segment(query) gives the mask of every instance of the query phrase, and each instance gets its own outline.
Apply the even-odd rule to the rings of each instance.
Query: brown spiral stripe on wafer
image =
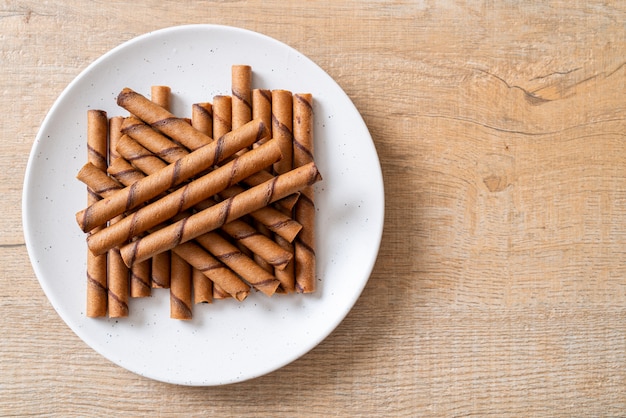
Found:
[[[151,263],[150,259],[136,264],[130,269],[130,297],[146,297],[151,295],[151,279],[150,275]]]
[[[171,257],[172,274],[170,286],[170,318],[187,320],[192,318],[191,291],[191,267],[188,263],[175,253]]]
[[[192,123],[192,126],[209,137],[213,137],[213,111],[212,104],[207,102],[201,103],[194,103],[192,106],[192,115],[191,119]]]
[[[148,124],[158,129],[166,135],[190,149],[195,150],[211,142],[211,138],[195,129],[184,119],[178,118],[167,110],[138,93],[128,88],[124,88],[117,97],[117,103],[131,113]]]
[[[165,161],[171,163],[188,154],[188,151],[182,146],[168,138],[140,120],[133,117],[127,117],[122,124],[122,132],[132,138],[156,156]]]
[[[213,283],[229,296],[231,296],[240,301],[244,300],[248,296],[250,288],[235,273],[210,254],[202,247],[194,241],[190,241],[175,247],[172,251],[196,269],[200,271],[210,279]]]

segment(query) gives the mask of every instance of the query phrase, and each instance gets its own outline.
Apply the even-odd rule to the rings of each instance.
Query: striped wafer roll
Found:
[[[159,85],[151,86],[151,96],[150,100],[163,108],[168,111],[170,111],[171,99],[171,89],[169,86]]]
[[[229,222],[270,204],[309,185],[321,180],[321,175],[313,162],[276,177],[272,180],[244,191],[213,206],[126,245],[121,248],[122,256],[128,266],[149,258],[156,254],[173,248],[181,243],[191,240],[203,234],[214,230]]]
[[[172,270],[170,293],[170,317],[174,319],[187,320],[192,319],[192,298],[191,275],[191,267],[188,263],[175,253],[173,253],[171,258]]]
[[[191,123],[194,128],[208,136],[211,137],[213,136],[213,115],[212,104],[207,102],[200,103],[196,103],[192,105],[192,112]]]
[[[76,214],[76,220],[83,231],[87,232],[116,216],[135,208],[141,204],[224,160],[239,150],[267,136],[268,131],[262,121],[254,120],[180,159],[175,163],[171,164],[128,187],[121,190],[110,197],[96,202],[87,208],[80,211]]]
[[[212,303],[213,297],[213,284],[211,280],[204,274],[199,270],[194,268],[192,271],[192,283],[194,304],[205,303]]]
[[[88,251],[87,258],[87,266],[86,315],[89,317],[102,317],[107,315],[107,259],[106,254],[96,256]],[[93,165],[93,167],[102,172],[106,172],[107,164],[108,120],[106,112],[99,110],[88,110],[87,115],[87,161]],[[100,199],[96,193],[87,187],[87,201],[88,205],[94,204]]]
[[[195,238],[195,241],[206,249],[224,264],[229,267],[251,285],[258,290],[269,296],[273,295],[280,284],[273,275],[262,268],[250,258],[216,232],[208,232]]]
[[[117,104],[124,108],[137,117],[163,133],[191,150],[196,150],[211,142],[211,138],[192,127],[187,120],[175,116],[167,110],[138,93],[128,88],[124,88],[117,97]]]
[[[270,206],[265,206],[251,212],[250,216],[256,221],[267,227],[271,231],[290,242],[292,242],[301,229],[301,225],[290,217],[282,212]],[[243,187],[235,185],[219,193],[223,199],[230,199],[245,191]],[[266,184],[275,180],[273,175],[268,181],[258,184]]]
[[[267,271],[273,272],[274,267],[281,269],[285,267],[294,255],[280,247],[277,243],[267,236],[261,233],[254,227],[247,222],[238,219],[222,225],[221,230],[231,237],[234,241],[241,244],[255,255],[257,255],[265,262],[269,263],[273,268]],[[212,199],[208,199],[193,207],[197,210],[203,210],[218,203]]]
[[[245,283],[231,270],[210,254],[201,246],[194,241],[190,241],[179,245],[171,250],[196,269],[201,272],[213,282],[214,286],[219,288],[223,293],[240,301],[244,300],[249,294],[250,287]]]
[[[232,110],[232,129],[235,129],[252,120],[252,100],[251,95],[252,73],[250,65],[233,65],[231,69]]]
[[[280,174],[284,173],[292,169],[293,161],[292,129],[293,123],[293,119],[292,92],[285,90],[272,90],[272,137],[278,140],[284,157],[274,165],[274,169],[275,173]]]
[[[295,219],[302,225],[302,230],[295,240],[295,269],[296,291],[303,293],[309,293],[314,292],[316,287],[315,238],[315,207],[313,187],[309,186],[303,189],[294,210]],[[294,166],[300,166],[314,161],[313,118],[313,95],[308,94],[295,94],[293,102],[294,112],[294,123],[293,128]]]
[[[109,313],[109,317],[126,317],[129,313],[128,300],[130,296],[130,284],[129,282],[130,270],[123,262],[118,248],[108,251],[108,261],[107,265],[108,273],[108,283],[109,289],[108,293]],[[111,119],[110,124],[109,147],[108,153],[109,165],[121,159],[115,149],[121,136],[121,125],[122,119],[116,117]],[[111,219],[108,223],[113,224],[124,217],[120,215]],[[136,264],[138,269],[145,262]],[[101,195],[106,198],[109,193]]]
[[[171,258],[171,252],[164,252],[155,256],[151,259],[150,276],[150,283],[152,288],[170,288]],[[151,86],[151,101],[159,105],[165,109],[171,112],[171,88],[168,86]],[[170,151],[163,151],[158,157],[168,162],[174,162],[169,158],[180,158],[176,156],[179,151],[185,149],[172,141],[173,149],[170,145]],[[148,149],[152,150],[149,145],[153,144],[157,139],[151,137],[143,142],[134,137],[139,143],[144,145]],[[139,122],[140,119],[132,118]],[[157,132],[153,129],[149,129],[153,132]]]
[[[79,171],[76,176],[77,179],[88,186],[90,190],[98,196],[104,197],[113,193],[123,188],[124,186],[118,182],[110,178],[105,171],[101,170],[91,163],[86,163]]]
[[[252,115],[253,119],[260,119],[270,126],[272,125],[272,100],[271,91],[266,89],[252,89]],[[271,127],[270,130],[270,137],[272,137],[271,132]]]
[[[154,153],[147,149],[134,139],[128,135],[124,135],[120,139],[116,147],[123,159],[145,173],[153,173],[161,169],[165,168],[168,164],[160,158],[157,157]]]
[[[119,158],[109,165],[107,171],[110,176],[114,178],[120,183],[122,188],[131,185],[140,179],[146,177],[138,169],[131,165],[128,161],[123,158]]]
[[[122,132],[132,138],[145,148],[152,152],[155,156],[167,162],[172,163],[176,161],[189,153],[185,148],[165,136],[140,120],[134,117],[126,117],[122,125]]]
[[[220,95],[213,97],[213,138],[218,139],[232,130],[232,100],[231,96]],[[269,136],[269,129],[271,129],[271,125],[266,125],[268,129],[268,138]]]
[[[91,251],[96,255],[123,243],[154,226],[167,220],[179,213],[237,183],[250,174],[270,165],[281,157],[276,141],[272,140],[259,147],[238,157],[227,164],[219,167],[205,175],[190,182],[176,190],[130,214],[122,220],[89,236],[87,243]]]
[[[150,296],[152,287],[151,282],[151,260],[146,260],[144,261],[133,265],[130,270],[130,297],[146,297]]]

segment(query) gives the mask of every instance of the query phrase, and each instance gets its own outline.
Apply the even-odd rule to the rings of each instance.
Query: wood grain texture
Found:
[[[464,416],[622,416],[626,410],[626,232],[626,2],[587,1],[523,2],[386,1],[148,1],[8,1],[0,4],[0,76],[2,80],[0,140],[0,189],[4,214],[0,219],[0,333],[0,416],[40,415],[54,416]],[[270,375],[236,385],[214,388],[191,388],[168,385],[141,378],[108,362],[78,339],[57,315],[39,286],[28,259],[21,224],[21,188],[28,155],[41,122],[62,89],[92,61],[121,42],[151,30],[187,23],[219,23],[258,31],[294,46],[326,70],[351,97],[371,131],[381,161],[386,187],[386,223],[379,258],[363,295],[337,330],[307,355]]]

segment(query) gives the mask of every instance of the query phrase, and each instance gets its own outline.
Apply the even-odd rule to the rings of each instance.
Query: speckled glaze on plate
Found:
[[[168,383],[199,386],[222,385],[254,378],[276,370],[305,354],[330,334],[353,307],[369,278],[377,256],[383,229],[384,195],[382,175],[375,147],[367,128],[353,103],[331,77],[305,56],[285,44],[263,35],[238,28],[210,25],[190,25],[169,28],[142,35],[115,48],[91,64],[64,90],[47,115],[32,148],[26,171],[23,194],[23,221],[26,244],[35,273],[45,293],[60,316],[84,342],[111,361],[137,374]],[[86,251],[85,236],[75,222],[75,213],[86,206],[86,187],[74,178],[86,159],[86,113],[89,108],[104,109],[110,116],[127,114],[115,104],[116,95],[126,86],[149,96],[150,86],[158,84],[170,85],[173,95],[172,113],[189,118],[192,103],[211,100],[216,94],[230,94],[230,71],[233,64],[252,65],[254,87],[312,93],[315,101],[315,158],[324,180],[316,185],[318,290],[315,294],[267,297],[255,291],[244,301],[223,300],[207,305],[195,305],[193,320],[184,322],[169,318],[169,295],[167,290],[155,289],[151,298],[130,300],[130,317],[122,319],[94,319],[85,317]]]

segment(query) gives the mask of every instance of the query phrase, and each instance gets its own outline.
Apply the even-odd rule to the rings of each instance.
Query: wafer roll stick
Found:
[[[91,163],[86,163],[79,171],[76,176],[77,179],[87,185],[91,191],[100,197],[110,196],[113,193],[123,188],[123,185],[109,177],[106,172],[98,168]]]
[[[276,174],[281,174],[291,169],[293,164],[293,156],[292,133],[293,119],[292,92],[285,90],[272,90],[272,137],[278,140],[284,157],[274,165],[274,170]]]
[[[301,293],[310,293],[315,291],[316,287],[315,229],[315,203],[313,187],[309,186],[304,188],[294,210],[294,217],[302,226],[302,230],[295,240],[295,268],[296,290]],[[311,94],[295,94],[293,102],[294,112],[294,123],[293,128],[294,166],[298,167],[308,163],[314,161],[313,118],[313,99]]]
[[[109,289],[108,296],[108,301],[110,308],[109,317],[125,317],[129,315],[128,301],[130,294],[129,274],[130,269],[126,267],[121,257],[118,249],[113,249],[107,252],[108,261],[107,265],[108,273],[108,285]],[[109,165],[121,159],[115,149],[121,136],[121,124],[124,118],[116,117],[111,119],[110,123],[109,144],[108,155]],[[108,223],[113,224],[124,217],[120,215],[111,219]],[[139,269],[144,262],[137,264],[134,268]],[[102,197],[107,197],[104,193]]]
[[[232,110],[232,129],[235,129],[252,120],[252,100],[251,95],[252,73],[250,65],[233,65],[231,69]]]
[[[88,251],[86,265],[87,286],[86,295],[86,315],[89,317],[102,317],[107,315],[107,255],[95,256]],[[93,167],[102,172],[106,172],[107,160],[108,120],[106,112],[99,110],[89,110],[87,113],[87,161],[93,165]],[[89,206],[100,199],[95,192],[88,187],[87,190],[87,202]]]
[[[301,225],[290,217],[278,210],[270,206],[265,206],[251,212],[250,215],[253,219],[267,227],[271,231],[282,237],[288,241],[292,242],[301,229]],[[240,186],[236,185],[227,189],[220,193],[220,197],[227,199],[232,198],[246,190]],[[261,184],[265,184],[274,181],[275,177],[271,177],[273,178]]]
[[[174,319],[188,320],[192,318],[192,306],[191,267],[188,263],[175,253],[172,256],[172,272],[170,292],[170,317]]]
[[[137,133],[133,136],[130,132],[124,132],[136,140],[145,147],[154,152],[151,145],[159,141],[166,140],[168,147],[164,147],[159,144],[160,152],[157,156],[167,162],[172,162],[186,154],[186,150],[180,145],[157,133],[157,131],[144,124],[137,118],[127,118],[124,122],[129,123],[129,119],[133,122],[138,122],[144,125],[138,128],[142,131]],[[150,273],[150,284],[152,288],[170,288],[171,260],[171,253],[167,251],[154,256],[151,260]],[[151,91],[151,101],[158,104],[166,110],[171,111],[171,90],[169,86],[152,86]]]
[[[108,174],[112,177],[116,179],[122,186],[121,187],[127,186],[131,185],[140,179],[146,177],[139,170],[131,165],[128,161],[123,158],[118,158],[110,164],[107,170]]]
[[[273,275],[262,268],[250,258],[216,232],[209,232],[196,237],[195,240],[212,254],[220,261],[229,267],[251,285],[268,296],[273,295],[280,284]]]
[[[172,249],[172,251],[189,263],[193,267],[208,277],[214,283],[214,289],[217,287],[221,292],[229,297],[233,297],[239,301],[243,300],[248,296],[250,289],[249,285],[244,282],[231,270],[210,254],[202,247],[194,241],[190,241],[179,245]]]
[[[128,297],[147,297],[151,295],[151,281],[150,277],[151,261],[146,260],[132,266],[129,272],[118,277],[110,277],[109,282],[116,281],[128,281]],[[116,162],[127,163],[119,154],[116,150],[118,143],[125,137],[122,133],[120,121],[118,120],[114,131],[112,131],[110,136],[109,157],[110,164],[115,164]],[[125,171],[126,176],[123,178],[125,186],[132,184],[143,177],[140,173],[136,172]],[[119,250],[108,249],[109,252],[116,252],[110,256],[117,263],[123,262],[119,256]],[[109,221],[109,225],[113,225],[124,219],[124,215],[119,215]],[[119,266],[115,271],[124,272],[123,266]]]
[[[232,98],[229,96],[220,95],[213,98],[213,138],[217,139],[221,137],[232,130]],[[268,138],[269,136],[269,129],[271,129],[271,125],[267,125],[268,131]]]
[[[150,100],[163,108],[168,111],[170,111],[171,99],[171,88],[168,86],[160,85],[151,86],[151,96]]]
[[[211,137],[213,136],[213,115],[212,104],[207,102],[200,103],[196,103],[192,105],[192,112],[191,123],[194,128],[208,136]]]
[[[151,168],[151,172],[155,172],[166,167],[167,163],[162,160],[129,136],[125,134],[119,141],[116,148],[118,152],[122,155],[124,159],[143,172],[148,172],[148,168]]]
[[[140,263],[135,263],[130,270],[130,297],[146,297],[150,296],[152,287],[151,282],[151,260],[146,260]]]
[[[140,120],[134,117],[127,117],[122,124],[122,132],[132,138],[145,148],[152,152],[155,156],[167,162],[172,163],[176,161],[189,153],[185,148],[165,136]]]
[[[267,136],[267,129],[263,123],[258,121],[252,121],[238,129],[231,132],[182,158],[175,163],[169,165],[132,185],[121,190],[111,197],[99,201],[77,213],[76,218],[79,225],[83,231],[87,232],[116,216],[132,209],[201,172],[213,166],[243,148]]]
[[[194,304],[207,303],[212,303],[213,297],[213,282],[205,275],[199,270],[194,268],[192,271],[192,280],[193,294]]]
[[[285,153],[284,158],[273,165],[275,174],[281,174],[292,169],[293,165],[293,137],[292,133],[293,123],[293,105],[292,92],[285,90],[274,90],[272,93],[272,127],[273,137],[278,140],[281,147],[281,151]],[[275,270],[276,277],[281,283],[281,287],[285,293],[292,293],[295,289],[295,271],[293,259],[282,270]],[[276,236],[276,243],[288,252],[293,253],[294,249],[292,243],[280,236]],[[282,212],[287,215],[291,216],[291,210],[287,210],[283,209]]]
[[[250,174],[270,165],[280,157],[280,153],[277,143],[273,139],[262,146],[243,155],[174,191],[158,200],[147,205],[130,214],[122,220],[89,236],[87,243],[93,254],[98,254],[123,243],[154,226],[167,220],[179,213],[237,183]]]
[[[252,89],[252,119],[260,119],[270,126],[272,125],[272,100],[271,91],[266,89]],[[272,137],[271,130],[270,128],[270,137]]]
[[[171,272],[171,251],[166,251],[152,257],[151,274],[151,288],[163,288],[165,289],[170,288]]]
[[[266,235],[262,234],[254,227],[248,223],[242,220],[237,219],[222,225],[221,230],[235,240],[235,242],[240,243],[254,254],[260,256],[262,260],[271,265],[272,269],[267,271],[273,272],[274,267],[282,270],[292,258],[293,254],[283,249],[274,241]],[[211,199],[207,199],[194,207],[198,210],[204,210],[218,203]]]
[[[171,249],[180,244],[216,229],[229,222],[263,207],[318,181],[321,180],[321,176],[314,162],[273,178],[275,179],[254,187],[221,202],[207,209],[197,213],[126,245],[121,248],[122,256],[128,266],[151,257],[155,254]]]
[[[137,117],[163,133],[191,150],[195,150],[211,142],[211,138],[192,127],[185,119],[176,117],[167,110],[155,103],[149,100],[144,96],[128,88],[124,88],[117,97],[117,104],[124,108]]]

